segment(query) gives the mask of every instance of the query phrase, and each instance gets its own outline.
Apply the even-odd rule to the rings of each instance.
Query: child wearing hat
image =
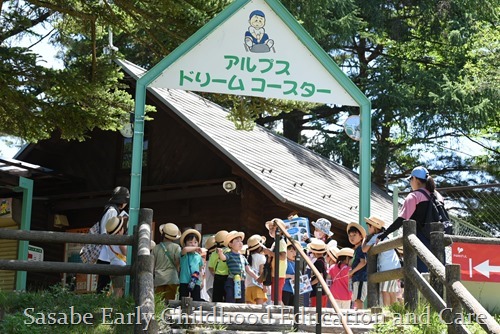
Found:
[[[216,250],[210,256],[208,266],[210,271],[214,276],[212,302],[226,302],[225,288],[225,284],[229,274],[227,265],[225,261],[221,260]],[[229,231],[224,230],[220,230],[214,235],[215,241],[215,248],[223,248],[223,252],[227,252],[230,250],[224,246],[224,241]]]
[[[126,262],[127,246],[125,245],[108,245],[110,264],[113,265],[125,266]],[[126,224],[124,217],[119,216],[117,217],[113,217],[108,220],[106,224],[106,231],[108,235],[123,235],[125,231],[127,222]],[[111,280],[113,288],[114,295],[117,297],[121,297],[123,294],[123,289],[125,285],[125,276],[111,276]]]
[[[375,245],[378,241],[378,236],[385,232],[385,222],[377,216],[372,216],[368,218],[364,218],[366,223],[367,223],[369,234],[362,246],[363,252],[367,253],[373,245]],[[377,257],[377,271],[384,271],[401,268],[399,257],[395,250],[392,249],[381,253]],[[398,280],[391,280],[380,283],[379,287],[382,297],[383,306],[388,306],[396,302],[397,302],[397,295],[400,289]]]
[[[278,302],[283,305],[282,298],[282,294],[285,283],[287,263],[286,253],[287,247],[285,240],[281,238],[279,241],[279,266],[278,289]],[[282,229],[286,229],[284,222],[280,218],[275,218],[270,221],[266,221],[265,225],[269,232],[271,238],[275,239],[276,235],[277,226],[280,225]],[[271,259],[272,268],[271,272],[273,280],[272,285],[274,288],[275,284],[275,264],[276,262],[274,258],[274,251],[276,240],[269,249],[265,248],[263,250],[265,254]],[[274,292],[271,293],[274,295]]]
[[[216,248],[215,235],[211,235],[205,242],[206,255],[204,258],[205,268],[204,266],[205,279],[204,283],[202,287],[202,299],[208,301],[212,301],[214,276],[212,272],[208,268],[208,262],[210,257]]]
[[[262,252],[266,238],[257,234],[250,236],[247,242],[247,260],[249,265],[255,274],[259,277],[263,274],[264,268],[264,264],[266,263],[266,259]],[[267,300],[267,288],[258,280],[253,279],[249,274],[245,279],[245,299],[247,304],[264,304]]]
[[[338,247],[334,246],[329,246],[327,245],[326,257],[325,258],[328,268],[329,268],[337,263],[337,255],[339,251]]]
[[[348,224],[347,231],[349,242],[354,245],[354,251],[351,271],[349,273],[352,283],[352,299],[354,302],[354,308],[355,310],[363,308],[363,303],[367,295],[367,281],[366,258],[366,254],[362,250],[362,244],[366,236],[366,230],[358,223],[352,223]]]
[[[324,218],[320,218],[310,224],[315,228],[313,234],[314,238],[322,240],[326,245],[331,246],[337,246],[337,241],[332,238],[334,234],[331,230],[331,223],[328,219]],[[303,241],[310,244],[311,239],[306,235],[303,236]]]
[[[201,242],[201,234],[195,229],[188,229],[183,232],[180,238],[180,244],[182,248],[181,252],[179,281],[180,283],[179,289],[180,297],[191,297],[195,301],[201,301],[201,283],[203,280],[202,274],[203,262],[201,255],[202,250],[199,246]]]
[[[307,248],[310,254],[312,255],[314,263],[314,267],[317,269],[324,279],[326,279],[327,273],[327,266],[325,261],[324,256],[326,252],[326,245],[323,240],[315,238],[311,238],[310,243],[308,243]],[[317,288],[320,283],[319,279],[313,271],[311,274],[311,281],[312,291],[310,292],[310,296],[311,306],[316,306],[318,301],[316,300]],[[326,307],[327,303],[327,295],[323,289],[321,299],[320,304],[321,302],[322,307]]]
[[[342,309],[350,309],[351,307],[352,292],[349,287],[349,272],[351,268],[349,264],[354,254],[354,250],[350,248],[343,248],[336,253],[337,261],[329,270],[329,274],[331,278],[332,282],[330,288],[330,290],[338,305]]]
[[[232,231],[226,235],[224,244],[230,249],[230,252],[224,253],[222,249],[218,247],[217,251],[220,258],[227,263],[229,274],[225,284],[226,302],[233,303],[245,303],[245,280],[246,274],[250,275],[253,279],[258,280],[258,276],[254,273],[249,265],[247,260],[240,252],[243,247],[244,232]]]
[[[180,264],[181,247],[176,243],[174,241],[179,239],[181,235],[178,227],[174,223],[161,224],[159,230],[163,240],[155,246],[152,252],[154,256],[154,281],[155,293],[160,295],[165,300],[175,300],[178,288],[179,288],[179,277],[178,273]]]

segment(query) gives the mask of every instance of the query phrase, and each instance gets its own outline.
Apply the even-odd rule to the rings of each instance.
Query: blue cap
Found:
[[[265,13],[264,15],[263,11],[259,10],[255,10],[250,13],[249,18],[250,19],[254,16],[256,15],[262,17],[266,18],[265,17]]]
[[[415,177],[419,179],[426,180],[429,175],[429,174],[428,170],[424,167],[422,166],[418,166],[413,169],[409,178],[408,179],[408,180],[412,178],[410,177]]]

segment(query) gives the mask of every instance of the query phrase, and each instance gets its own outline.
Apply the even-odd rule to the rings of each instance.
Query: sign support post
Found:
[[[33,188],[33,180],[23,177],[19,177],[19,187],[16,187],[15,191],[19,191],[23,193],[23,198],[21,218],[21,230],[26,231],[30,231],[31,219],[32,206]],[[18,271],[16,277],[16,291],[25,291],[26,289],[27,271]],[[24,261],[28,259],[28,241],[24,240],[19,241],[18,260],[22,260]]]

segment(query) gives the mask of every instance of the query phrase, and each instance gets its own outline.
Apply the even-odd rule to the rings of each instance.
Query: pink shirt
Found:
[[[336,300],[351,300],[352,295],[352,291],[349,290],[349,279],[348,275],[350,267],[343,262],[340,267],[340,269],[336,263],[329,270],[329,274],[332,280],[332,283],[330,287],[330,291]]]
[[[410,219],[416,209],[417,205],[421,202],[429,201],[428,199],[424,194],[419,191],[413,191],[407,195],[403,204],[400,210],[399,209],[398,217],[404,218],[406,220]],[[442,196],[437,192],[435,192],[436,197],[439,202],[443,202]],[[421,188],[424,190],[430,195],[429,191],[425,188]]]

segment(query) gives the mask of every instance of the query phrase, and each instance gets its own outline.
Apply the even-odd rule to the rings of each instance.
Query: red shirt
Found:
[[[343,263],[339,266],[335,263],[329,270],[329,274],[332,280],[332,283],[330,287],[330,291],[336,300],[351,300],[352,295],[352,291],[349,290],[349,277],[348,275],[350,268],[347,264]]]

